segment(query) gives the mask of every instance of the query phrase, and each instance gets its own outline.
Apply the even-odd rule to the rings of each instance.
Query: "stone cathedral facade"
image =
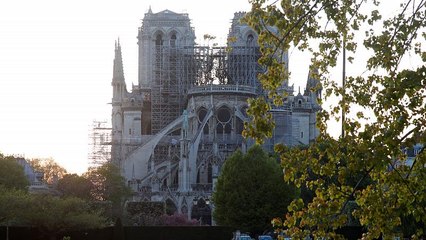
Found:
[[[196,44],[194,30],[188,15],[165,10],[154,14],[149,8],[138,31],[139,60],[138,83],[129,90],[125,83],[120,43],[116,42],[112,86],[113,90],[112,107],[112,161],[119,165],[126,180],[135,192],[132,201],[158,201],[165,202],[168,210],[186,214],[191,218],[199,219],[204,224],[211,224],[211,196],[214,184],[227,157],[238,149],[245,151],[253,142],[242,137],[244,121],[250,121],[246,113],[247,99],[264,95],[256,76],[264,70],[257,62],[260,54],[257,42],[257,34],[248,26],[239,21],[245,14],[241,12],[235,13],[230,28],[228,37],[236,39],[225,46],[201,46]],[[316,100],[322,93],[309,91],[318,82],[308,76],[305,92],[294,94],[294,89],[285,80],[280,90],[288,93],[283,106],[274,107],[272,111],[276,125],[273,137],[267,141],[264,147],[270,151],[275,143],[283,143],[290,146],[301,144],[308,144],[319,134],[316,125],[316,113],[320,108]],[[283,54],[288,65],[288,54]]]

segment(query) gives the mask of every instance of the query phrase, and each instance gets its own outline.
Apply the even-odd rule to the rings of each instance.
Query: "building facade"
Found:
[[[44,179],[44,173],[42,172],[36,171],[26,159],[22,157],[15,157],[16,162],[22,167],[24,171],[24,175],[25,175],[29,183],[28,189],[30,193],[52,193],[51,188],[50,190]]]
[[[138,83],[128,91],[125,83],[120,43],[116,42],[112,86],[113,90],[112,107],[112,135],[111,158],[121,169],[124,177],[135,192],[133,201],[162,201],[167,204],[167,208],[200,220],[204,223],[211,224],[211,206],[209,201],[214,184],[227,157],[238,149],[245,151],[253,142],[242,137],[244,122],[249,121],[246,111],[248,99],[265,95],[256,76],[265,70],[257,63],[260,54],[256,33],[248,26],[239,21],[245,14],[241,12],[235,13],[227,38],[234,39],[225,46],[200,46],[195,43],[195,35],[189,16],[166,10],[154,14],[150,9],[145,15],[138,34],[139,56],[139,70]],[[280,90],[287,93],[283,106],[274,107],[272,111],[276,126],[272,138],[266,142],[265,148],[271,151],[274,144],[281,143],[291,146],[301,144],[308,144],[315,139],[318,133],[316,126],[316,113],[320,108],[316,100],[322,93],[310,91],[318,82],[308,76],[305,92],[294,95],[294,89],[284,80]],[[281,60],[288,64],[288,55],[284,53]]]

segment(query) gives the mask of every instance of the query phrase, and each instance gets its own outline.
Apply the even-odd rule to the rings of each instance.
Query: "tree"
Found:
[[[29,194],[25,191],[21,189],[9,188],[3,185],[0,185],[0,225],[5,225],[22,224],[22,210],[27,209],[28,205]]]
[[[10,189],[0,186],[0,224],[30,226],[38,228],[44,235],[54,239],[56,235],[66,231],[105,227],[108,223],[105,217],[103,217],[99,211],[93,210],[87,202],[81,199],[73,197],[61,198],[50,195],[38,194],[31,194],[22,190]]]
[[[285,181],[310,189],[314,194],[310,202],[304,202],[300,199],[294,201],[289,207],[289,212],[283,221],[274,221],[279,227],[287,228],[286,233],[297,239],[311,234],[315,237],[337,238],[335,231],[348,223],[347,204],[353,200],[357,206],[349,211],[366,228],[365,239],[373,239],[382,236],[388,239],[398,232],[404,219],[414,219],[417,227],[410,234],[422,235],[426,219],[426,156],[424,152],[426,140],[426,106],[425,102],[426,74],[426,53],[424,48],[426,19],[426,1],[401,1],[396,14],[384,19],[379,10],[384,4],[390,5],[390,1],[358,1],[338,0],[276,1],[270,4],[263,0],[251,0],[252,10],[244,20],[259,33],[259,42],[262,56],[259,62],[268,69],[260,78],[269,98],[251,99],[249,112],[254,120],[247,125],[244,134],[260,142],[272,134],[273,122],[268,111],[272,104],[281,105],[284,99],[279,90],[281,82],[288,79],[289,71],[277,56],[290,48],[311,52],[311,72],[321,83],[311,90],[324,89],[323,103],[328,102],[331,106],[320,111],[316,122],[321,134],[316,141],[306,149],[301,148],[287,149],[283,146],[277,146],[276,150],[281,156],[281,163],[285,171]],[[344,84],[336,83],[332,74],[340,56],[347,62],[362,73],[343,74]],[[343,124],[341,137],[332,137],[328,131],[330,119],[337,119]],[[415,143],[423,143],[422,147],[412,163],[405,162],[406,156],[402,150],[413,147]],[[403,65],[410,56],[412,63],[418,61],[419,65]],[[368,178],[369,184],[359,187]],[[350,180],[348,176],[357,177],[356,181]]]
[[[131,194],[130,188],[126,186],[125,179],[121,176],[119,168],[115,164],[111,163],[107,163],[99,167],[92,169],[86,173],[86,178],[91,182],[93,187],[91,193],[93,198],[99,201],[108,201],[112,203],[114,217],[119,217],[122,215],[124,200],[127,197]]]
[[[270,222],[273,217],[283,216],[281,215],[286,212],[287,205],[297,196],[297,192],[295,188],[282,182],[282,171],[276,159],[270,156],[259,146],[255,145],[245,155],[240,151],[235,152],[232,156],[227,159],[218,179],[215,192],[213,194],[214,211],[213,215],[218,224],[233,227],[244,231],[248,231],[254,233],[261,233],[267,229],[270,229]]]
[[[128,201],[126,205],[126,211],[125,220],[126,220],[125,224],[133,226],[148,226],[159,225],[162,216],[166,215],[165,208],[165,203],[161,202],[141,201],[143,202]]]
[[[26,190],[29,184],[29,182],[25,175],[24,170],[22,166],[18,164],[14,157],[8,156],[10,157],[6,157],[1,154],[0,155],[0,186],[3,186],[7,188],[13,188],[17,189]]]
[[[91,193],[92,189],[93,189],[93,185],[91,181],[83,176],[80,176],[76,174],[67,174],[62,177],[62,178],[58,180],[57,189],[59,191],[65,196],[67,197],[71,196],[87,200],[93,200]]]
[[[27,225],[35,227],[41,231],[45,235],[53,239],[59,234],[67,231],[98,228],[107,226],[108,222],[106,218],[102,216],[101,212],[92,209],[88,202],[78,198],[73,197],[61,198],[50,195],[36,194],[31,196],[26,209],[23,209],[23,216],[21,220]]]
[[[65,168],[64,168],[58,164],[51,158],[48,158],[44,159],[31,159],[29,162],[34,169],[35,170],[41,172],[43,172],[44,176],[44,180],[49,184],[56,184],[58,180],[62,178],[67,172]]]

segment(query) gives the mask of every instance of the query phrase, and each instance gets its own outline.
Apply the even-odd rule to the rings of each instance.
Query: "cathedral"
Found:
[[[201,46],[195,43],[195,34],[188,14],[176,13],[169,10],[153,13],[151,8],[145,15],[137,35],[139,50],[138,75],[138,83],[129,89],[125,83],[120,42],[116,42],[112,84],[113,91],[112,106],[112,135],[111,158],[120,168],[127,182],[134,192],[133,201],[143,201],[164,202],[170,213],[176,212],[185,214],[190,218],[198,219],[204,224],[212,224],[211,215],[213,206],[210,201],[215,182],[226,159],[238,149],[244,151],[255,142],[242,137],[244,122],[249,121],[246,111],[247,107],[247,99],[265,95],[256,76],[265,69],[256,62],[260,55],[256,32],[247,25],[240,22],[244,12],[235,13],[229,30],[228,39],[234,39],[223,46]],[[321,93],[310,91],[318,82],[307,75],[306,91],[294,94],[293,86],[288,86],[288,81],[283,81],[280,91],[288,92],[283,105],[273,107],[272,112],[276,126],[272,138],[267,140],[263,147],[268,150],[272,150],[274,144],[283,143],[289,146],[308,144],[318,136],[316,125],[316,113],[320,108],[317,101]],[[283,54],[284,61],[288,64],[288,54]]]

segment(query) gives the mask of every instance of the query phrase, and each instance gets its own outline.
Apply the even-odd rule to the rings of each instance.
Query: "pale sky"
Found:
[[[132,83],[137,84],[137,33],[144,15],[151,5],[153,13],[167,9],[179,13],[188,13],[195,31],[198,43],[203,43],[202,36],[206,34],[215,35],[220,43],[225,41],[234,12],[251,10],[248,0],[218,0],[212,1],[176,0],[122,0],[118,1],[106,0],[13,0],[0,2],[0,151],[4,154],[16,154],[23,155],[27,158],[40,158],[51,157],[70,172],[81,173],[87,170],[88,162],[88,137],[90,125],[94,119],[110,120],[112,90],[111,85],[115,40],[119,37],[121,42],[125,77],[129,90]],[[307,55],[290,53],[291,83],[295,83],[295,90],[300,86],[304,86],[307,78],[309,59]]]

